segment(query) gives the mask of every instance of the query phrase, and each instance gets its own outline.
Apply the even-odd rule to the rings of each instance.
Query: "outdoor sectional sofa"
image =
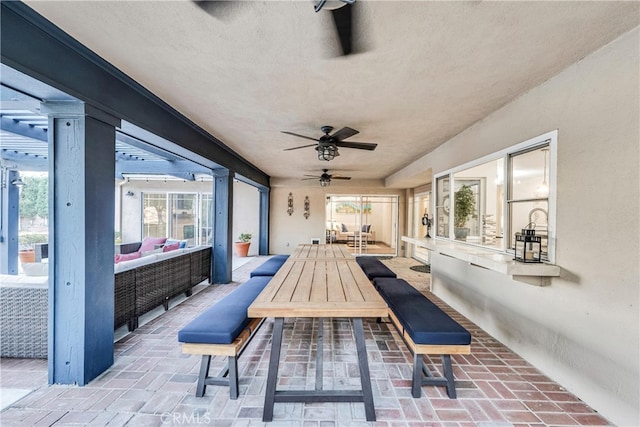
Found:
[[[120,262],[114,266],[115,277],[114,302],[114,329],[127,325],[130,331],[138,327],[138,320],[140,316],[161,305],[167,310],[170,299],[182,293],[190,296],[194,286],[206,280],[210,281],[211,255],[211,246],[203,246],[152,254],[136,259]],[[48,277],[16,275],[2,275],[0,287],[0,319],[1,357],[40,358],[47,358],[47,331]]]

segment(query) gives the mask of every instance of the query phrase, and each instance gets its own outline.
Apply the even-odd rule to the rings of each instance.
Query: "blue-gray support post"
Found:
[[[49,116],[49,257],[50,267],[48,335],[48,364],[49,384],[57,383],[85,385],[113,365],[114,353],[114,233],[115,201],[114,184],[115,162],[115,128],[120,125],[120,120],[89,105],[78,102],[42,103],[41,111]]]
[[[270,190],[267,188],[259,188],[260,201],[259,224],[259,255],[269,255],[269,222],[270,200]]]
[[[18,257],[19,243],[18,239],[19,219],[19,187],[11,183],[20,176],[16,170],[5,170],[3,167],[2,172],[1,204],[0,239],[0,274],[18,274]]]
[[[222,170],[215,170],[213,174],[214,180],[214,241],[212,262],[213,266],[212,283],[229,283],[232,279],[232,240],[230,236],[232,231],[233,217],[233,183],[234,173],[226,169]]]

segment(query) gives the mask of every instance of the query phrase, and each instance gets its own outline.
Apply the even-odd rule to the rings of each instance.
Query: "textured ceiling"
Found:
[[[365,52],[345,57],[333,56],[338,45],[328,10],[315,14],[312,1],[251,1],[200,7],[190,0],[180,1],[30,1],[26,3],[274,178],[298,178],[325,168],[359,179],[383,179],[533,87],[639,24],[638,2],[507,2],[357,1],[357,27]],[[312,142],[280,133],[285,130],[320,138],[322,125],[349,126],[361,132],[348,140],[379,143],[376,152],[342,149],[339,157],[330,162],[319,162],[312,147],[288,152],[282,150]]]

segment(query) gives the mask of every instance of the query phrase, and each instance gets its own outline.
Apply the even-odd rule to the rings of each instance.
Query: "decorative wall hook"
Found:
[[[310,215],[310,202],[308,196],[305,196],[304,203],[304,212],[303,214],[306,220]]]
[[[291,216],[293,212],[293,196],[291,192],[290,192],[288,196],[288,204],[287,213]]]

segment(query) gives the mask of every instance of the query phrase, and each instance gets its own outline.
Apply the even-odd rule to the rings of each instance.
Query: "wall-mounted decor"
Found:
[[[304,203],[304,212],[303,214],[306,220],[310,215],[310,202],[308,196],[305,196]]]
[[[291,216],[293,212],[293,196],[291,192],[290,192],[288,196],[288,204],[287,213]]]

